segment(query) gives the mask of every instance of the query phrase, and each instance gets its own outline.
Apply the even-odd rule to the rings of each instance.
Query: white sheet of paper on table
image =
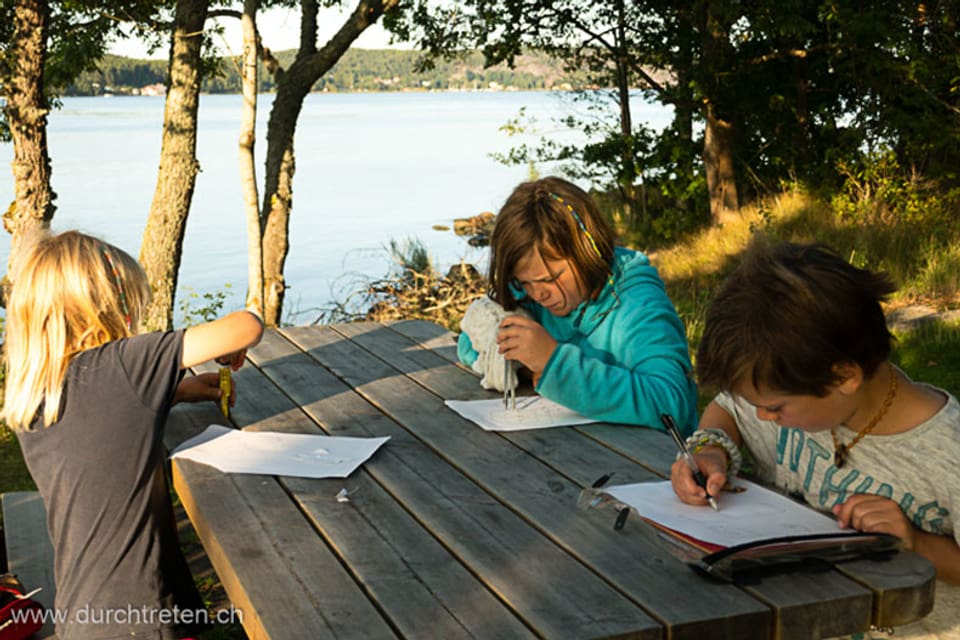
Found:
[[[778,493],[740,478],[736,483],[748,489],[741,493],[722,492],[718,497],[719,513],[705,506],[687,505],[678,499],[669,481],[640,483],[605,487],[602,491],[636,510],[642,517],[700,540],[728,547],[756,540],[778,537],[825,533],[842,534],[852,531],[840,529],[835,519]]]
[[[445,404],[460,415],[488,431],[511,431],[576,425],[597,422],[541,396],[517,397],[515,409],[504,407],[502,398],[466,401],[446,400]]]
[[[360,438],[288,433],[242,431],[218,425],[210,425],[204,432],[184,442],[175,449],[171,457],[191,460],[214,467],[224,472],[317,478],[346,477],[369,458],[390,437]]]

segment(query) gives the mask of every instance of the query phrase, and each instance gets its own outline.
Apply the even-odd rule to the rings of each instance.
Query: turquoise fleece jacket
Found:
[[[538,393],[593,419],[609,422],[649,426],[663,431],[660,414],[671,414],[685,435],[692,432],[696,422],[696,391],[684,328],[657,272],[643,253],[617,247],[612,264],[613,283],[608,282],[595,300],[586,301],[565,317],[557,317],[527,297],[522,290],[514,291],[516,298],[557,341],[558,345],[547,364],[536,387]],[[465,333],[461,333],[457,344],[460,361],[469,366],[476,360],[477,354]]]

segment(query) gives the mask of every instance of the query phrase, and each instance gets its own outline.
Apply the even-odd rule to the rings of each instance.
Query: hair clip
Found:
[[[592,235],[587,229],[582,220],[570,204],[566,203],[560,196],[552,192],[548,192],[551,197],[566,208],[575,220],[579,227],[590,243],[597,255],[602,259],[603,256],[596,243]],[[612,270],[608,276],[607,281],[616,300],[617,304],[621,301],[616,291]],[[603,311],[603,318],[613,308]]]
[[[599,249],[593,237],[587,229],[583,222],[571,205],[567,203],[559,196],[552,192],[548,194],[555,200],[566,208],[573,217],[581,230],[586,237],[597,254],[602,258],[602,254]]]

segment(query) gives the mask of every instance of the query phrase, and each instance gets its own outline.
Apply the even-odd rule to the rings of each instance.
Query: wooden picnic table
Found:
[[[817,638],[901,624],[924,616],[932,606],[935,575],[930,563],[907,551],[886,562],[856,561],[823,573],[791,573],[766,578],[749,588],[715,583],[697,575],[656,540],[638,518],[614,531],[614,511],[577,507],[579,493],[602,474],[614,472],[616,484],[667,478],[676,451],[669,437],[652,429],[607,424],[508,432],[487,432],[445,407],[444,400],[497,397],[481,388],[477,376],[456,362],[455,335],[423,320],[296,327],[268,331],[237,374],[238,398],[229,421],[245,430],[391,438],[361,467],[345,480],[229,474],[184,459],[172,461],[174,486],[232,603],[241,611],[249,638],[295,639],[344,638],[711,638]],[[171,417],[167,446],[225,419],[211,404],[178,406]],[[335,498],[345,487],[349,500]]]

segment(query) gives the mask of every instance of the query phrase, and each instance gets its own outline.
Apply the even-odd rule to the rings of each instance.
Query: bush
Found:
[[[424,319],[438,323],[455,332],[459,331],[459,323],[468,305],[486,292],[486,281],[473,266],[462,262],[450,268],[446,275],[440,274],[434,267],[424,246],[417,240],[408,240],[402,244],[391,240],[388,248],[394,265],[386,277],[374,280],[363,280],[348,298],[321,312],[315,324],[358,321],[384,321],[404,319]]]

